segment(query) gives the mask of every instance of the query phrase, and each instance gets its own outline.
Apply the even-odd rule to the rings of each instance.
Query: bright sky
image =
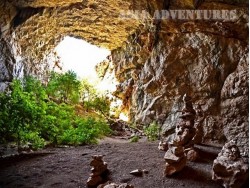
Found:
[[[60,61],[62,64],[63,72],[70,70],[74,71],[80,79],[87,79],[91,84],[95,83],[96,88],[100,91],[108,91],[112,92],[116,90],[116,85],[117,83],[114,74],[106,75],[104,80],[98,83],[98,77],[95,70],[95,65],[105,60],[107,56],[111,53],[109,50],[92,45],[83,40],[67,36],[61,41],[55,49],[56,53],[60,57]],[[128,118],[122,113],[119,117],[125,121],[128,121]],[[122,102],[117,100],[114,105],[121,103]]]
[[[81,78],[87,78],[91,80],[95,80],[97,77],[95,70],[95,65],[100,62],[101,62],[106,59],[107,56],[111,54],[109,50],[92,45],[83,40],[82,40],[67,36],[62,40],[56,48],[55,50],[60,57],[63,64],[63,71],[72,70]]]
[[[78,39],[72,37],[66,36],[58,45],[55,50],[60,58],[60,61],[62,64],[63,72],[70,70],[74,71],[80,79],[86,79],[93,84],[101,91],[105,91],[107,90],[112,92],[116,90],[116,82],[114,76],[108,75],[105,77],[107,78],[102,81],[99,80],[95,70],[95,65],[101,62],[107,58],[107,56],[111,54],[109,50],[92,45],[84,40]]]

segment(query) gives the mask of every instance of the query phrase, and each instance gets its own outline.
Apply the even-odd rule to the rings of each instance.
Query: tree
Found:
[[[79,90],[80,92],[80,87],[81,83],[80,82],[77,78],[77,74],[72,71],[69,71],[63,74],[60,74],[53,72],[52,71],[51,76],[47,86],[47,92],[50,98],[51,96],[52,98],[52,99],[60,103],[61,102],[74,104],[79,102],[80,95]]]

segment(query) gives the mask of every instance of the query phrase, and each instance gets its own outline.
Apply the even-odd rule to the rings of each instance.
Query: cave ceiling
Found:
[[[37,56],[43,52],[47,52],[54,48],[63,38],[65,36],[71,36],[83,39],[92,44],[107,48],[111,50],[121,46],[128,37],[130,35],[137,29],[141,22],[137,20],[126,20],[119,18],[121,10],[140,9],[144,9],[145,5],[156,8],[160,4],[159,1],[153,1],[149,2],[145,0],[137,1],[130,0],[126,1],[120,0],[91,0],[87,1],[71,0],[53,0],[49,1],[45,0],[22,0],[18,1],[10,0],[1,3],[3,17],[9,14],[9,17],[5,19],[5,25],[2,23],[1,27],[2,33],[10,26],[12,33],[16,33],[14,37],[22,49],[22,55]]]
[[[128,37],[136,31],[143,23],[139,20],[126,20],[119,18],[121,11],[132,10],[144,10],[151,11],[170,8],[174,9],[183,8],[195,8],[204,2],[211,3],[235,4],[236,3],[245,5],[248,1],[244,0],[233,1],[225,0],[220,0],[212,1],[208,0],[204,1],[198,0],[172,0],[168,1],[160,0],[142,0],[138,1],[134,0],[49,0],[5,0],[0,3],[1,14],[0,15],[2,21],[0,22],[2,34],[6,34],[12,33],[11,37],[15,39],[22,50],[22,56],[36,56],[39,60],[38,56],[42,56],[42,53],[51,51],[63,38],[65,36],[71,36],[83,39],[92,44],[100,46],[112,50],[122,46],[126,43]]]

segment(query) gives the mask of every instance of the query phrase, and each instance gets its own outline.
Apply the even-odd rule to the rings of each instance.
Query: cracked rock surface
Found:
[[[55,46],[66,36],[72,36],[83,39],[93,44],[111,49],[116,78],[120,83],[115,94],[123,100],[124,112],[128,114],[131,121],[137,124],[149,124],[156,119],[161,129],[162,137],[169,137],[174,133],[177,117],[176,111],[182,106],[181,98],[185,92],[194,97],[193,105],[200,104],[204,114],[204,120],[201,126],[203,134],[202,142],[222,145],[227,141],[235,138],[241,153],[244,157],[248,157],[249,130],[248,125],[248,98],[249,92],[248,83],[248,48],[248,1],[244,0],[231,1],[227,0],[171,0],[167,1],[129,0],[90,0],[86,1],[72,0],[52,0],[48,1],[42,0],[2,0],[0,6],[0,90],[6,89],[13,78],[16,78],[31,74],[43,79],[50,67],[48,60]],[[231,21],[221,20],[155,20],[151,19],[155,10],[163,9],[218,10],[237,10],[237,19]],[[124,20],[119,18],[121,10],[146,10],[151,16],[149,20]]]

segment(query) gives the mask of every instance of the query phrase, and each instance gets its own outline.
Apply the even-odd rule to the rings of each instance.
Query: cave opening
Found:
[[[97,92],[108,97],[112,101],[110,105],[111,110],[110,113],[114,115],[116,109],[121,107],[122,101],[117,98],[113,96],[113,92],[116,91],[116,86],[118,82],[115,77],[111,56],[111,52],[107,49],[91,44],[84,40],[70,36],[65,36],[61,42],[56,46],[54,50],[54,54],[57,58],[53,59],[53,63],[52,71],[60,73],[64,73],[68,71],[73,71],[77,76],[79,80],[83,81],[87,81],[90,85],[94,86]],[[115,115],[124,121],[128,121],[128,116],[121,112],[119,115]]]
[[[229,0],[221,0],[207,1],[203,0],[121,1],[109,1],[55,0],[51,1],[35,0],[4,0],[0,6],[0,149],[0,187],[84,187],[91,186],[92,180],[105,178],[94,175],[101,174],[95,170],[102,168],[107,172],[107,180],[112,180],[109,185],[96,185],[92,187],[136,187],[141,188],[182,186],[196,188],[202,187],[241,186],[246,180],[244,187],[248,187],[249,155],[249,112],[246,107],[249,103],[249,61],[248,54],[249,48],[248,39],[249,15],[248,1],[242,0],[233,3]],[[110,114],[111,100],[105,96],[117,97],[121,108],[116,112]],[[82,83],[85,79],[104,93],[82,87]],[[216,13],[216,19],[203,20],[204,13]],[[235,17],[227,13],[237,11],[237,19],[218,18],[225,12],[225,17]],[[99,160],[97,167],[88,165],[94,163]],[[162,16],[159,12],[171,15]]]
[[[91,44],[84,40],[69,36],[67,36],[63,38],[63,39],[55,48],[54,50],[58,60],[59,60],[59,63],[53,66],[53,70],[65,72],[70,70],[75,72],[80,79],[87,79],[91,82],[95,82],[98,80],[98,76],[96,70],[96,68],[97,64],[109,59],[106,58],[110,55],[111,52],[105,48],[101,48],[97,46]]]

